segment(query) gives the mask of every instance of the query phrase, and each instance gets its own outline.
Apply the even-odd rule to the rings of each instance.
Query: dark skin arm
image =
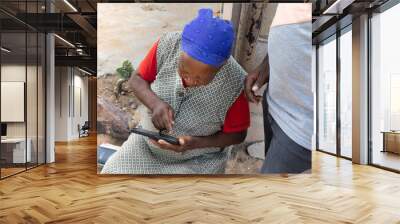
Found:
[[[261,88],[264,84],[268,82],[269,78],[269,58],[267,54],[266,56],[262,62],[255,70],[251,72],[246,76],[245,83],[245,94],[248,100],[253,103],[259,103],[262,97],[262,96],[256,94],[256,91]]]
[[[174,114],[173,110],[170,105],[169,105],[163,101],[151,90],[150,85],[146,80],[142,79],[136,71],[131,76],[128,83],[132,89],[136,97],[148,108],[149,108],[152,113],[152,121],[155,127],[160,130],[164,129],[171,130],[174,122]]]
[[[227,133],[219,132],[213,135],[209,136],[202,137],[188,136],[183,136],[179,137],[180,145],[174,145],[162,140],[154,141],[156,140],[151,140],[153,144],[154,144],[161,148],[178,152],[183,152],[189,150],[210,147],[225,147],[230,145],[239,144],[245,140],[247,133],[247,129],[246,131],[231,133]]]
[[[161,129],[166,128],[170,130],[172,129],[173,121],[173,110],[168,104],[163,101],[151,90],[150,85],[147,81],[142,79],[139,74],[135,72],[129,79],[129,84],[137,98],[147,107],[152,111],[152,121],[156,128]],[[153,143],[164,149],[181,152],[194,149],[210,147],[224,147],[243,142],[247,134],[247,130],[242,132],[232,133],[227,133],[219,132],[213,135],[204,137],[188,136],[183,136],[179,137],[180,144],[179,146],[170,144],[162,140],[157,141],[151,140]]]

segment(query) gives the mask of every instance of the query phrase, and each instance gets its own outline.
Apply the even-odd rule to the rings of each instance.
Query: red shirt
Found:
[[[224,123],[223,128],[223,132],[226,133],[240,132],[246,130],[250,125],[250,119],[249,104],[242,90],[242,92],[236,100],[231,106],[227,112]],[[158,40],[152,47],[143,60],[139,65],[138,72],[142,79],[146,80],[147,82],[152,83],[156,79],[157,71],[157,62],[156,53],[158,44]]]

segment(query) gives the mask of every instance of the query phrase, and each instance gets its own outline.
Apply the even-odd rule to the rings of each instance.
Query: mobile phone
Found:
[[[130,132],[133,133],[142,135],[150,138],[157,141],[161,139],[171,144],[178,145],[180,145],[179,140],[178,138],[168,135],[164,134],[160,132],[155,132],[147,130],[140,128],[132,128]]]

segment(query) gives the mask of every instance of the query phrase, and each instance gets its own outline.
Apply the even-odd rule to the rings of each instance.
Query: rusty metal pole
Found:
[[[277,4],[267,3],[241,3],[239,4],[235,4],[232,11],[232,22],[236,29],[236,41],[233,53],[235,58],[243,67],[247,72],[251,72],[260,64],[267,54],[267,44],[269,28],[272,22],[276,10]],[[246,142],[252,143],[257,142],[259,144],[255,144],[247,151],[252,157],[263,158],[265,150],[264,147],[263,113],[261,105],[254,104],[250,104],[251,118],[251,125],[248,131]]]
[[[262,3],[242,3],[239,23],[237,35],[237,40],[234,54],[238,62],[247,70],[249,69],[247,63],[250,59],[258,36],[261,25],[263,7],[266,6]]]

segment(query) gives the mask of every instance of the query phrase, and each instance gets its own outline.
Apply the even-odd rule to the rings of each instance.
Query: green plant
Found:
[[[127,80],[129,79],[131,75],[134,70],[131,62],[127,60],[126,60],[122,63],[122,67],[117,68],[116,71],[118,75],[121,79]]]

